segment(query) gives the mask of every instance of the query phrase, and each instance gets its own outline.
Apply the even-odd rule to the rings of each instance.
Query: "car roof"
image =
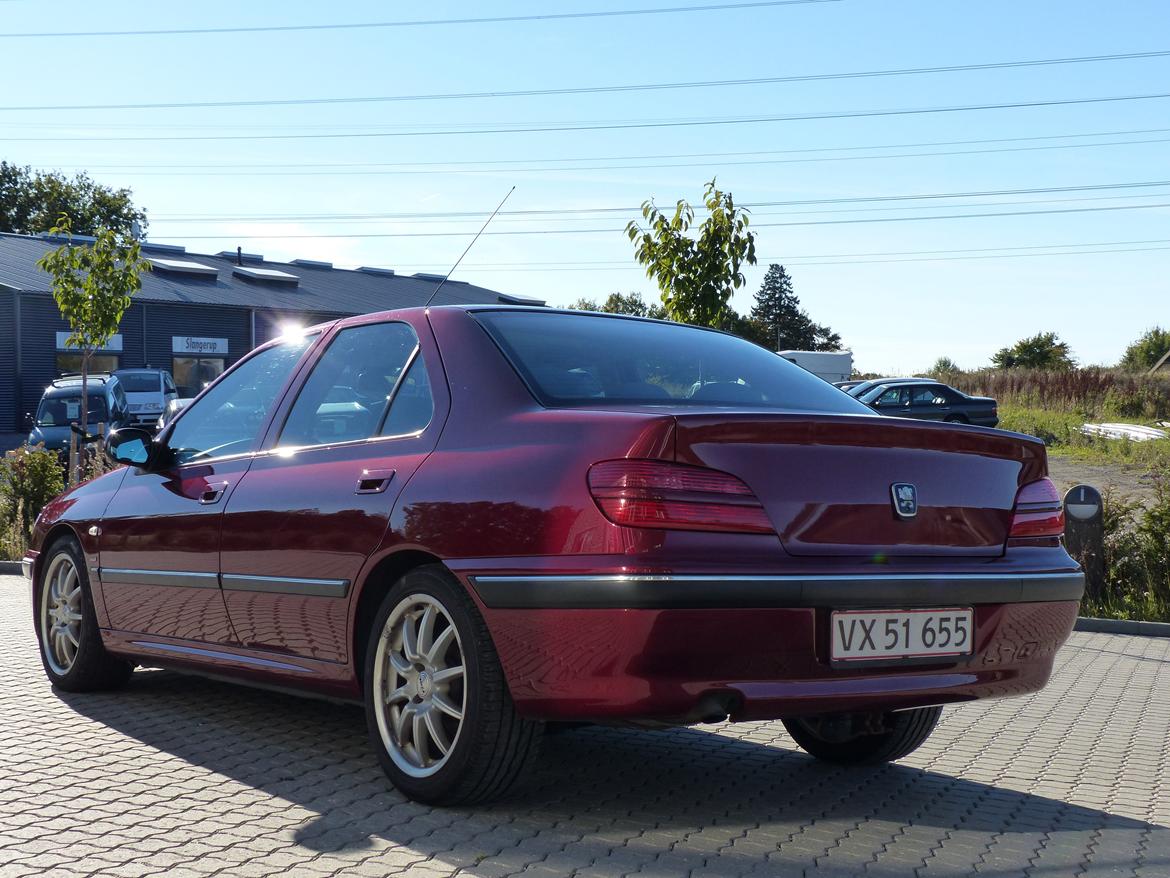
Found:
[[[141,368],[127,368],[115,370],[114,375],[115,376],[123,374],[158,374],[167,370],[156,368],[149,368],[143,367]]]
[[[79,375],[66,375],[53,380],[50,386],[58,388],[73,387],[80,386],[83,378]],[[86,382],[101,386],[116,381],[115,376],[109,373],[95,373],[87,376]]]

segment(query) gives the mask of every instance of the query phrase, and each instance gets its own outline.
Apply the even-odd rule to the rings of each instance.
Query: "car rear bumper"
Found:
[[[1024,694],[1040,689],[1049,677],[1055,655],[1072,630],[1084,584],[1080,572],[1002,577],[829,577],[471,576],[519,712],[527,716],[552,720],[652,720],[691,722],[730,715],[733,720],[765,719],[813,713],[889,710]],[[974,651],[970,656],[833,664],[829,660],[831,609],[949,607],[974,607]]]
[[[959,574],[891,574],[784,576],[653,575],[479,575],[470,577],[471,584],[485,605],[492,608],[527,609],[624,609],[805,607],[909,607],[963,604],[996,604],[1080,600],[1084,591],[1084,574],[1078,571],[1049,573]]]

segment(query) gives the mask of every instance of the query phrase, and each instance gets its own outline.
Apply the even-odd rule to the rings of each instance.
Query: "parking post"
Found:
[[[1065,519],[1065,540],[1068,551],[1083,567],[1085,574],[1086,597],[1098,601],[1104,592],[1105,577],[1103,503],[1100,491],[1090,486],[1077,484],[1067,492],[1064,499]]]
[[[77,433],[71,429],[69,436],[69,444],[67,462],[67,471],[68,487],[74,487],[78,482],[78,448]]]

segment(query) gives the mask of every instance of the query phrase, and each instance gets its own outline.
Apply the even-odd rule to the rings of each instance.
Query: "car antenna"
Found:
[[[514,184],[489,217],[482,227],[450,269],[425,303],[424,307],[429,307],[443,286],[479,238],[510,196],[515,190],[516,186]]]

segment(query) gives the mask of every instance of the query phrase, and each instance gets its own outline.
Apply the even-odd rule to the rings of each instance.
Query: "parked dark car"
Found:
[[[53,381],[45,390],[35,415],[30,415],[28,443],[32,445],[43,443],[45,448],[63,454],[68,452],[71,431],[70,424],[81,422],[81,376],[65,376]],[[108,429],[117,429],[132,422],[127,400],[119,379],[111,374],[101,373],[88,376],[86,389],[88,401],[87,428],[94,433],[100,424],[106,424]]]
[[[859,765],[901,758],[928,738],[944,704],[1028,693],[1043,687],[1077,616],[1083,573],[1062,547],[1063,514],[1040,441],[1023,435],[881,417],[820,379],[753,344],[720,332],[653,320],[521,307],[466,306],[413,309],[346,319],[263,345],[222,375],[157,436],[129,427],[112,436],[108,452],[126,466],[66,493],[42,511],[26,561],[43,664],[52,684],[71,692],[126,684],[134,665],[163,666],[364,702],[372,744],[389,778],[408,796],[435,804],[485,800],[507,788],[531,760],[546,721],[684,723],[781,718],[799,745],[822,760]]]
[[[895,379],[870,381],[848,389],[848,393],[883,415],[995,427],[999,421],[996,399],[969,396],[947,385],[928,379]]]

